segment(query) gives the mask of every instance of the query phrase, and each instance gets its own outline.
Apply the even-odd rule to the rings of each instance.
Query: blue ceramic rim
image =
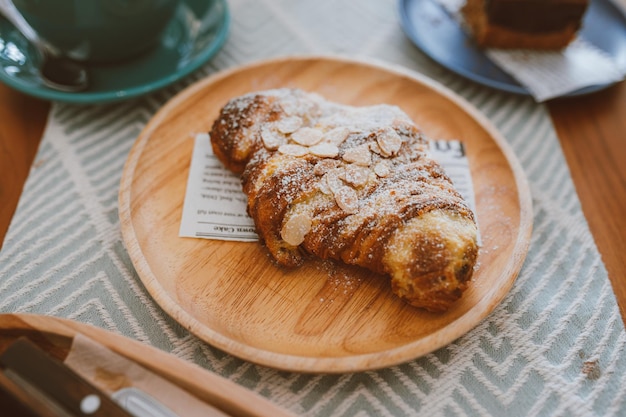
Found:
[[[526,95],[530,94],[524,87],[517,85],[500,82],[466,70],[465,68],[457,66],[452,66],[447,62],[439,58],[430,51],[422,42],[421,37],[417,36],[407,10],[407,3],[415,0],[400,0],[399,3],[401,23],[405,33],[416,46],[431,59],[451,71],[466,78],[487,86],[512,93]]]
[[[434,55],[423,43],[420,37],[416,35],[412,22],[407,11],[407,7],[408,2],[416,0],[400,0],[398,4],[401,23],[404,32],[414,44],[416,46],[431,59],[449,70],[463,77],[489,87],[514,94],[530,96],[531,94],[526,88],[521,85],[501,82],[467,70],[459,66],[454,66]],[[567,94],[562,97],[571,97],[588,94],[604,89],[615,83],[608,83],[585,87]]]
[[[165,87],[177,81],[195,71],[218,52],[226,41],[230,27],[230,11],[226,0],[214,0],[220,3],[224,12],[215,40],[211,46],[198,55],[182,68],[154,82],[133,87],[127,89],[102,92],[87,92],[75,93],[58,91],[42,87],[30,87],[18,82],[3,71],[0,71],[0,80],[11,87],[26,94],[43,99],[60,102],[82,104],[109,103],[123,101],[150,93]]]

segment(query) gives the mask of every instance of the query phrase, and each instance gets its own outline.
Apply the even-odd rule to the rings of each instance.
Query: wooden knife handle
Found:
[[[71,415],[78,416],[103,417],[130,417],[132,416],[116,403],[106,394],[85,380],[64,364],[41,350],[26,338],[22,337],[18,339],[7,348],[0,356],[0,366],[4,367],[3,377],[11,380],[13,386],[17,385],[35,401],[46,402],[46,398]]]

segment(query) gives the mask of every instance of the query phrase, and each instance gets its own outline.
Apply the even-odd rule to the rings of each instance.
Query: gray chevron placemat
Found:
[[[586,223],[546,108],[527,98],[505,94],[465,81],[430,61],[407,40],[400,27],[396,3],[392,0],[349,1],[231,0],[232,23],[228,42],[213,60],[182,82],[146,97],[115,105],[54,105],[43,140],[0,256],[0,311],[35,313],[63,317],[96,325],[163,349],[241,384],[302,416],[626,416],[626,335],[607,274]],[[164,313],[149,296],[134,270],[121,239],[117,208],[117,195],[122,168],[128,152],[143,126],[166,100],[192,82],[220,70],[259,59],[286,55],[319,53],[371,57],[407,67],[437,80],[467,98],[500,129],[518,156],[530,182],[534,207],[534,230],[528,257],[514,288],[499,307],[475,329],[448,346],[426,356],[398,366],[377,371],[338,375],[310,375],[277,371],[239,360],[198,340]]]

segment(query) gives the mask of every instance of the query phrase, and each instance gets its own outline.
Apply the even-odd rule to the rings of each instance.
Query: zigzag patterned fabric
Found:
[[[299,2],[287,0],[231,0],[232,30],[224,47],[209,63],[183,81],[151,95],[124,103],[101,106],[53,104],[47,129],[0,256],[0,311],[44,314],[89,323],[155,346],[241,384],[301,416],[626,416],[626,333],[606,272],[582,212],[569,172],[546,108],[525,97],[496,92],[460,78],[432,62],[409,42],[400,28],[396,2],[392,0],[322,0]],[[197,339],[162,311],[142,285],[123,246],[117,210],[117,196],[122,168],[131,146],[147,121],[165,101],[188,85],[214,72],[260,59],[286,55],[318,53],[373,57],[416,70],[448,86],[471,102],[499,128],[516,153],[528,177],[534,204],[534,230],[528,257],[512,290],[496,310],[473,330],[445,348],[408,363],[376,371],[337,375],[316,375],[281,372],[237,359]]]

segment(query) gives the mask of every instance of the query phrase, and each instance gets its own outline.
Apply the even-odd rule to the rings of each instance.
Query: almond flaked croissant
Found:
[[[381,105],[366,107],[354,107],[328,102],[318,95],[294,89],[277,89],[253,93],[232,99],[223,107],[210,132],[214,153],[228,169],[242,176],[243,191],[248,195],[248,213],[254,220],[258,235],[278,264],[290,267],[297,267],[307,254],[367,268],[377,273],[389,275],[393,292],[413,305],[432,311],[444,311],[460,298],[472,275],[478,254],[477,231],[474,215],[437,162],[428,156],[428,142],[405,113],[395,106]]]

